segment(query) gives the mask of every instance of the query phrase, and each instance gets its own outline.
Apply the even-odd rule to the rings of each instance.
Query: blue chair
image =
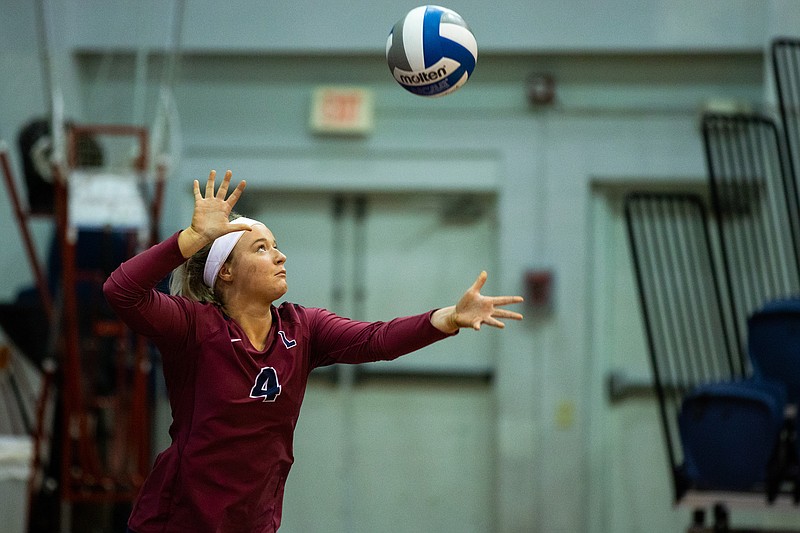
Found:
[[[737,492],[766,495],[768,501],[777,495],[776,451],[781,444],[782,425],[784,421],[785,390],[781,386],[754,379],[739,331],[734,325],[734,316],[723,291],[724,286],[718,276],[703,201],[695,195],[638,193],[625,197],[626,220],[652,369],[675,495],[675,502],[679,502],[689,493]]]
[[[794,483],[793,495],[795,503],[800,502],[800,438],[797,431],[800,426],[800,299],[793,298],[770,301],[752,314],[748,320],[748,349],[755,374],[764,378],[779,381],[786,387],[788,403],[798,410],[797,419],[786,419],[783,437],[781,473],[783,479]]]
[[[765,379],[783,383],[787,391],[787,401],[792,404],[800,404],[800,299],[782,299],[769,302],[753,313],[748,320],[748,352],[755,375]]]
[[[800,410],[798,410],[794,426],[794,431],[790,432],[788,436],[790,442],[792,454],[787,462],[787,469],[789,473],[788,477],[793,477],[794,481],[794,488],[793,495],[795,504],[800,504],[800,437],[797,433],[797,428],[800,427]]]
[[[776,474],[775,464],[784,422],[785,390],[782,385],[758,380],[748,380],[711,383],[698,387],[684,398],[678,424],[684,455],[685,474],[695,487],[701,490],[739,491],[767,490]]]

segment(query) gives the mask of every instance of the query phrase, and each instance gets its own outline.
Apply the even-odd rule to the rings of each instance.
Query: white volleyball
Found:
[[[432,97],[450,94],[465,84],[474,70],[477,60],[477,41],[463,18],[456,12],[440,6],[424,5],[413,9],[395,24],[388,37],[386,47],[386,55],[389,68],[394,78],[403,88],[417,95]]]

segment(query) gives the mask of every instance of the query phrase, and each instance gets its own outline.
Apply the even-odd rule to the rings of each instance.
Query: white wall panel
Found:
[[[647,2],[632,0],[610,0],[595,2],[583,0],[505,1],[488,3],[477,0],[454,0],[446,5],[461,14],[472,28],[482,51],[581,50],[685,50],[756,49],[761,47],[770,3],[757,0],[730,0]],[[402,2],[359,0],[320,2],[313,0],[232,0],[225,3],[211,0],[186,1],[183,40],[186,49],[199,51],[328,52],[383,52],[386,38],[394,23],[419,2]],[[164,47],[169,33],[173,2],[148,1],[123,3],[97,0],[69,3],[67,21],[70,46],[84,49],[146,47]]]

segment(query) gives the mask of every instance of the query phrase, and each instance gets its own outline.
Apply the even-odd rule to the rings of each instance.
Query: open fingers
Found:
[[[494,318],[491,317],[484,320],[484,323],[490,326],[502,329],[506,326],[505,325],[504,323]]]
[[[219,199],[224,200],[227,194],[232,175],[232,170],[227,170],[219,187],[215,196]]]
[[[480,292],[486,281],[488,275],[486,271],[482,271],[469,290]]]
[[[246,186],[246,181],[242,180],[233,191],[228,198],[227,201],[230,205],[232,207],[237,203],[242,194]]]
[[[502,309],[495,309],[491,316],[494,318],[499,318],[517,320],[523,320],[523,315],[519,313],[508,310]]]
[[[210,198],[214,196],[214,186],[216,174],[216,170],[211,170],[205,186],[205,198]]]
[[[473,329],[479,330],[482,323],[500,329],[505,328],[505,324],[500,319],[522,320],[523,316],[518,313],[502,309],[495,309],[491,315],[475,322],[472,325]]]
[[[496,306],[501,306],[514,304],[521,303],[525,300],[520,296],[498,296],[496,297],[490,297],[492,304]]]
[[[233,207],[239,199],[247,183],[243,179],[226,200],[226,196],[229,189],[232,176],[232,170],[227,170],[218,189],[215,194],[215,184],[216,170],[211,170],[205,186],[205,194],[201,195],[198,181],[194,180],[194,195],[196,200],[200,200],[204,198],[215,198],[228,201]]]

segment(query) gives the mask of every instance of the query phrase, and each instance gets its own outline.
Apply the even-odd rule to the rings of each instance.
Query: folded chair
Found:
[[[778,310],[787,311],[800,304],[791,302],[800,295],[800,238],[797,184],[793,178],[780,129],[772,118],[755,114],[706,114],[703,118],[703,135],[706,151],[714,217],[717,223],[722,260],[739,342],[749,357],[756,377],[776,380],[787,387],[787,400],[796,403],[797,395],[787,371],[793,366],[793,354],[800,351],[800,337],[777,335],[778,330],[785,329],[792,314],[780,315],[781,326],[776,323]],[[787,482],[796,479],[796,455],[793,444],[797,434],[792,416],[786,416],[782,430],[774,483],[770,490],[771,497]],[[752,315],[765,310],[760,319],[752,320]]]
[[[718,232],[725,283],[730,296],[738,340],[744,352],[747,342],[747,319],[753,312],[772,301],[795,297],[800,294],[800,231],[798,227],[798,199],[795,185],[787,171],[777,126],[771,118],[754,114],[705,114],[702,124],[713,212]]]
[[[784,393],[781,386],[754,379],[746,358],[737,343],[729,304],[726,300],[713,258],[704,204],[698,196],[683,194],[631,194],[625,200],[626,221],[666,445],[672,472],[675,502],[679,501],[690,491],[736,491],[764,493],[769,485],[772,460],[783,422]]]
[[[755,374],[766,378],[784,383],[786,387],[788,402],[795,406],[800,402],[800,299],[784,299],[770,302],[752,314],[748,322],[748,348]]]
[[[698,387],[685,397],[679,417],[679,426],[684,448],[686,474],[698,490],[742,491],[763,490],[769,495],[773,493],[776,473],[781,430],[784,423],[785,390],[781,385],[758,380],[712,383]]]
[[[771,49],[772,55],[773,77],[778,98],[778,104],[785,141],[789,172],[793,177],[796,184],[800,178],[800,39],[794,38],[781,37],[773,40]]]
[[[749,320],[749,351],[755,374],[785,384],[787,392],[788,413],[800,413],[800,334],[800,302],[796,299],[786,299],[771,302],[754,313]],[[795,503],[800,503],[800,440],[797,435],[798,422],[797,417],[789,415],[786,420],[780,457],[780,473],[783,480],[793,485],[793,494]]]

